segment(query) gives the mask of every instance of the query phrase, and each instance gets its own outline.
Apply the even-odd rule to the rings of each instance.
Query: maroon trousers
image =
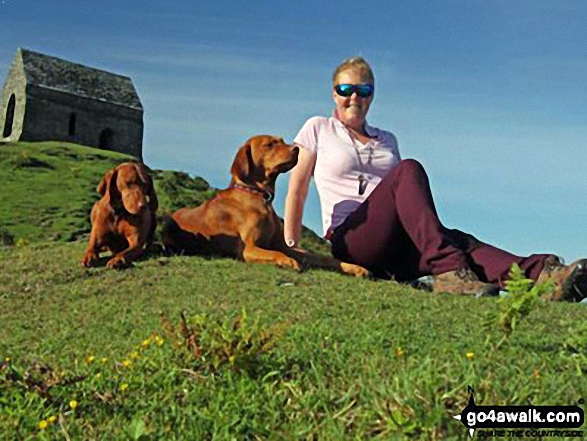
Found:
[[[388,278],[393,277],[399,281],[412,280],[429,274],[439,274],[468,267],[484,282],[502,284],[507,278],[511,265],[516,262],[529,278],[536,281],[548,254],[534,254],[528,257],[520,257],[479,241],[471,235],[444,227],[439,220],[432,197],[427,175],[420,163],[414,160],[407,159],[401,161],[380,183],[359,208],[348,216],[346,220],[333,231],[332,238],[332,253],[336,258],[363,266],[379,277]]]

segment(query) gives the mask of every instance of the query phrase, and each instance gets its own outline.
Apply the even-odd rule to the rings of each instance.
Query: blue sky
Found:
[[[314,115],[329,115],[332,108],[330,93],[331,71],[346,57],[359,54],[367,58],[376,73],[376,93],[368,122],[396,133],[403,158],[418,158],[428,171],[439,215],[447,226],[471,232],[483,240],[520,255],[541,252],[557,253],[568,261],[587,255],[587,204],[583,195],[587,186],[587,3],[583,0],[548,1],[538,0],[446,0],[358,2],[336,1],[227,1],[205,2],[105,1],[97,2],[2,0],[0,4],[0,75],[3,79],[19,46],[132,77],[145,108],[144,158],[151,167],[180,170],[204,177],[215,187],[226,187],[233,155],[248,137],[261,133],[276,134],[291,142],[305,120]],[[317,195],[311,191],[303,223],[320,232],[320,218]],[[281,214],[288,176],[279,178],[276,207]]]

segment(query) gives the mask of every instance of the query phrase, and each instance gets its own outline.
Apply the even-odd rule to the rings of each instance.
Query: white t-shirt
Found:
[[[313,174],[320,199],[324,236],[342,223],[348,215],[357,209],[379,183],[391,170],[401,160],[396,139],[392,133],[366,125],[365,130],[371,138],[365,145],[352,137],[348,129],[335,117],[328,118],[317,116],[309,119],[294,139],[294,143],[309,151],[318,154]],[[358,195],[360,174],[368,181],[363,195]]]

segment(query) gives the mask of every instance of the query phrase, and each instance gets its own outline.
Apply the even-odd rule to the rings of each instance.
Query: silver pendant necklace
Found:
[[[358,148],[356,144],[354,136],[351,133],[352,145],[355,152],[360,166],[361,172],[358,177],[359,184],[358,187],[358,194],[362,196],[365,192],[369,182],[365,175],[367,174],[365,165],[362,161],[360,153]],[[367,164],[372,164],[373,149],[370,144],[368,147],[369,154],[368,155]]]

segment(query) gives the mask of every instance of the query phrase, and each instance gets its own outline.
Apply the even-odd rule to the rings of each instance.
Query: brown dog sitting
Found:
[[[88,249],[82,261],[83,265],[87,267],[96,266],[99,260],[100,251],[107,250],[112,251],[112,256],[107,263],[108,268],[124,268],[141,255],[152,243],[156,225],[155,213],[158,207],[158,202],[148,170],[142,163],[126,162],[107,172],[101,180],[97,188],[102,197],[92,208],[91,217],[92,228]]]
[[[270,263],[299,270],[301,265],[331,269],[358,276],[367,276],[370,272],[359,266],[341,262],[335,259],[316,255],[291,249],[285,244],[282,222],[275,212],[271,203],[274,197],[275,183],[277,176],[292,169],[297,163],[298,147],[288,145],[280,138],[264,135],[251,138],[238,152],[231,169],[232,180],[229,188],[219,191],[216,197],[195,208],[182,208],[175,212],[165,226],[163,232],[163,242],[166,249],[191,254],[218,254],[232,256],[248,262]]]

